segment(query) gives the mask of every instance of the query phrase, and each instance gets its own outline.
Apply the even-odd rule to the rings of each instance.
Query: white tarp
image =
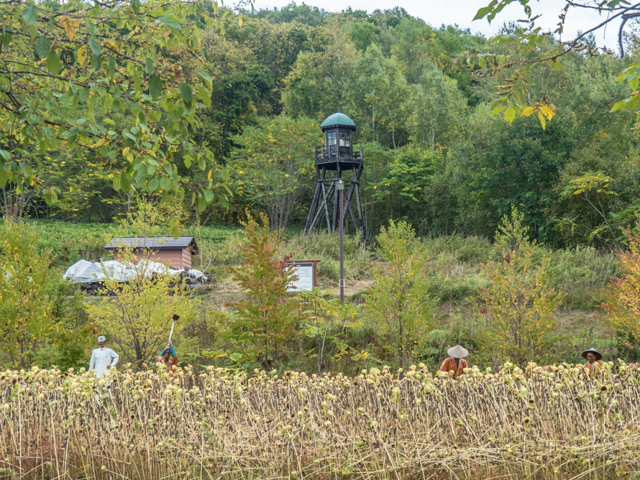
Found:
[[[70,280],[74,283],[92,283],[101,282],[108,278],[114,279],[120,282],[125,282],[131,280],[137,275],[142,273],[147,277],[156,274],[161,274],[175,276],[179,275],[184,272],[185,275],[197,281],[202,282],[207,281],[207,277],[199,270],[192,269],[185,272],[168,267],[164,264],[143,259],[137,264],[113,260],[98,262],[93,262],[85,260],[81,260],[69,267],[63,276],[64,279]]]

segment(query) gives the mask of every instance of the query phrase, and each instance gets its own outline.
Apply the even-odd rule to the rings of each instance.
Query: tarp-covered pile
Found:
[[[74,283],[81,283],[85,284],[100,283],[107,279],[112,279],[122,282],[130,281],[138,275],[142,274],[148,277],[155,275],[162,275],[179,276],[185,279],[187,284],[205,283],[208,279],[201,271],[194,269],[186,270],[181,270],[170,268],[163,264],[144,259],[137,264],[112,260],[100,262],[95,262],[84,260],[79,261],[67,269],[67,270],[62,278],[70,280]]]

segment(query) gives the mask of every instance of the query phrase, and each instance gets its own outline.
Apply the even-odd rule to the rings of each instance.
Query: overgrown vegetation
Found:
[[[252,377],[243,372],[211,368],[197,375],[190,367],[173,374],[114,369],[103,380],[82,372],[65,375],[58,370],[0,371],[0,454],[4,476],[22,478],[46,478],[65,474],[75,477],[148,479],[176,475],[192,478],[348,478],[352,479],[463,478],[492,478],[502,476],[538,479],[564,479],[591,472],[597,478],[629,479],[640,469],[636,448],[640,440],[638,390],[640,372],[637,366],[622,365],[615,370],[607,363],[602,379],[587,378],[581,366],[561,365],[544,368],[531,364],[524,371],[508,363],[497,373],[471,368],[459,381],[437,379],[423,365],[411,366],[398,375],[387,368],[364,370],[352,378],[330,374],[309,376],[298,372],[257,372]]]
[[[87,319],[82,297],[72,289],[56,270],[49,269],[53,258],[50,250],[42,248],[39,232],[34,225],[6,218],[0,229],[0,352],[2,363],[17,367],[27,367],[35,364],[45,366],[56,364],[63,366],[71,366],[83,361],[86,353],[88,336],[96,331]]]
[[[406,222],[393,223],[377,238],[378,249],[365,249],[357,238],[346,237],[346,306],[335,305],[340,268],[337,236],[305,236],[293,231],[279,233],[256,223],[254,234],[235,229],[211,230],[220,240],[210,237],[200,243],[200,263],[207,262],[211,285],[185,293],[172,279],[140,277],[139,281],[123,286],[111,281],[112,296],[84,298],[60,278],[63,266],[48,268],[47,281],[64,286],[57,315],[67,315],[79,331],[110,333],[123,354],[134,351],[134,330],[145,333],[145,354],[132,354],[131,361],[148,361],[163,340],[172,313],[184,314],[175,341],[183,360],[198,365],[234,366],[250,369],[265,362],[273,367],[352,373],[381,362],[396,365],[420,361],[434,368],[440,362],[448,344],[462,343],[472,350],[471,362],[496,367],[508,359],[521,363],[527,360],[577,362],[582,346],[596,346],[609,358],[620,356],[628,361],[638,358],[631,330],[613,328],[601,321],[608,314],[600,308],[610,279],[618,275],[616,256],[587,248],[557,250],[530,243],[520,214],[506,219],[495,245],[481,238],[457,236],[417,239]],[[319,258],[319,291],[311,296],[283,302],[287,275],[270,270],[292,255],[296,258]],[[44,336],[34,354],[38,365],[82,366],[88,353],[85,339],[69,353],[62,346],[74,342],[72,333],[62,327],[55,338]],[[165,232],[160,213],[150,205],[141,205],[130,221],[109,229],[111,236],[161,234]],[[53,257],[38,244],[43,232],[51,233],[54,226],[23,223],[25,232],[31,232],[32,249]],[[282,279],[272,299],[259,289],[275,288],[274,278]],[[14,365],[7,348],[0,347],[4,365]],[[54,233],[42,239],[50,244],[66,237]],[[82,226],[65,227],[82,239]],[[510,341],[514,320],[522,330]],[[243,270],[242,283],[232,272]],[[262,316],[256,308],[261,301],[266,318]],[[286,306],[289,317],[276,313]],[[118,307],[128,294],[131,298]],[[6,257],[7,266],[15,260]],[[90,238],[93,226],[84,237]]]
[[[638,104],[636,77],[640,40],[634,27],[622,40],[628,56],[603,55],[587,37],[560,43],[535,26],[531,7],[524,2],[527,25],[507,24],[494,42],[451,25],[434,28],[402,9],[330,13],[304,5],[261,11],[221,8],[216,3],[140,1],[93,4],[74,0],[61,3],[4,2],[0,7],[4,23],[0,38],[0,351],[0,478],[363,478],[637,477],[638,369],[625,363],[640,358],[639,306],[640,273],[638,116],[627,109]],[[364,148],[364,173],[360,183],[366,239],[347,229],[345,244],[347,302],[337,300],[340,254],[336,234],[301,235],[316,180],[313,148],[323,143],[319,123],[341,108],[357,125],[355,141]],[[108,258],[103,246],[118,236],[193,235],[200,249],[194,262],[213,282],[191,290],[159,269],[148,277],[142,269],[126,283],[107,278],[99,295],[87,295],[60,276],[75,260]],[[84,371],[97,333],[105,334],[129,365],[98,381]],[[454,343],[468,347],[471,369],[457,382],[431,376]],[[183,367],[172,374],[148,370],[147,364],[162,348],[174,313],[181,316],[172,337]],[[319,289],[303,293],[287,291],[295,272],[288,259],[318,259]],[[586,347],[597,347],[609,361],[602,376],[588,378],[577,364]],[[502,0],[480,10],[478,17],[494,18],[512,0]],[[599,2],[598,9],[618,13],[625,2]],[[123,248],[119,258],[134,261],[131,249]]]

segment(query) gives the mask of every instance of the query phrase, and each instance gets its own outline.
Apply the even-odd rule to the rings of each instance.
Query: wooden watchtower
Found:
[[[360,231],[364,240],[365,234],[362,207],[359,190],[359,184],[363,168],[363,152],[361,146],[359,152],[353,150],[353,134],[356,130],[356,125],[348,116],[338,111],[324,120],[321,127],[325,135],[325,146],[315,147],[315,164],[317,172],[317,184],[305,228],[305,233],[309,234],[313,229],[326,223],[329,233],[336,232],[339,227],[339,212],[337,183],[340,178],[345,184],[343,213],[345,219],[350,218],[356,231]]]

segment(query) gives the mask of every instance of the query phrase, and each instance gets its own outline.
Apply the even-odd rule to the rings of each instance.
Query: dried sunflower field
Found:
[[[311,376],[295,372],[257,372],[253,375],[212,368],[197,375],[188,368],[173,373],[121,370],[99,381],[87,373],[63,373],[57,370],[0,371],[0,478],[21,479],[284,479],[350,479],[575,478],[640,478],[640,389],[640,370],[637,366],[608,364],[602,377],[587,380],[579,366],[561,365],[542,368],[531,363],[524,371],[508,364],[498,374],[472,368],[460,380],[434,378],[421,365],[402,372],[371,368],[352,378],[339,375]]]

